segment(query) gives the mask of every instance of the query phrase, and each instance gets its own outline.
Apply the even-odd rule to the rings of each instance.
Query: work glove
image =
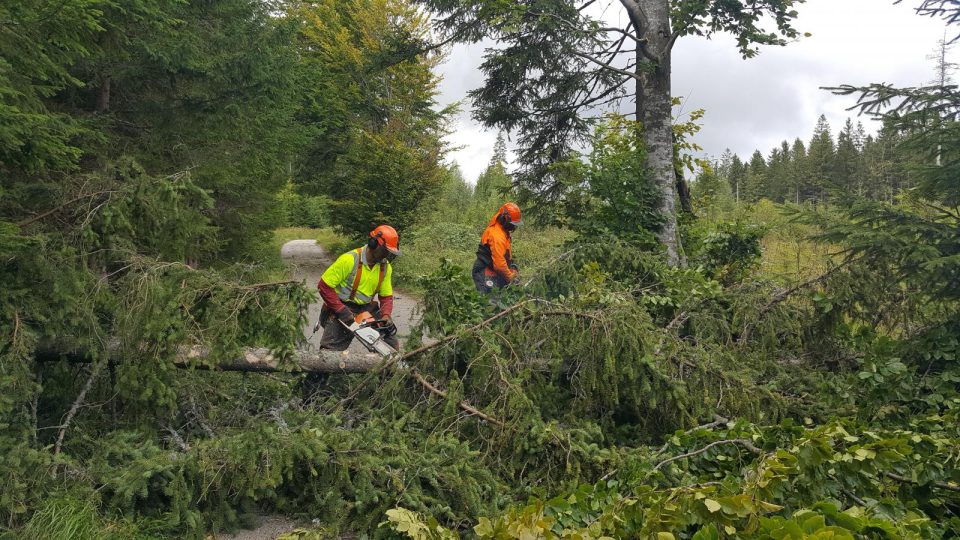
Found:
[[[390,337],[394,336],[397,332],[397,328],[390,315],[386,315],[381,318],[383,332],[386,336]]]
[[[346,307],[340,311],[336,315],[337,319],[347,326],[351,326],[354,322],[354,318],[353,314],[350,309]]]

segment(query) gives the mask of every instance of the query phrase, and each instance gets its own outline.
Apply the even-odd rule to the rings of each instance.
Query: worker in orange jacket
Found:
[[[516,204],[510,202],[503,204],[491,219],[481,238],[477,253],[477,258],[472,270],[472,274],[477,290],[483,293],[489,293],[492,289],[503,287],[517,279],[519,275],[518,270],[512,259],[511,233],[522,223],[520,209]]]

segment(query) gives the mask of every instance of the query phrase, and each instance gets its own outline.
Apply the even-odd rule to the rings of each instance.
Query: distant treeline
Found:
[[[892,200],[898,192],[910,186],[909,156],[895,150],[905,135],[885,126],[880,128],[876,135],[866,133],[862,123],[847,119],[835,139],[831,133],[831,127],[825,117],[821,114],[810,140],[805,143],[799,136],[791,143],[785,140],[767,153],[766,157],[757,149],[746,162],[727,148],[711,170],[701,174],[696,188],[699,193],[731,197],[737,201],[754,202],[764,198],[776,202],[824,202],[833,197],[851,195],[876,200]]]

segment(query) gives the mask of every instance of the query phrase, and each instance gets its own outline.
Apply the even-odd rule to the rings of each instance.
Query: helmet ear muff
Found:
[[[378,231],[376,234],[371,236],[368,241],[367,247],[371,250],[375,250],[378,246],[383,244],[385,242],[381,239],[382,233]]]
[[[507,210],[503,210],[498,218],[501,225],[505,227],[509,224],[511,220],[509,214]]]

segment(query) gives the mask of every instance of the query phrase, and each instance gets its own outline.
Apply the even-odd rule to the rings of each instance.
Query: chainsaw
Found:
[[[385,359],[397,354],[399,352],[385,342],[383,338],[396,333],[396,328],[393,324],[388,325],[385,321],[374,319],[369,312],[364,311],[356,315],[353,323],[349,324],[339,320],[336,322],[342,325],[355,336],[368,351],[376,353]],[[311,335],[311,339],[322,327],[326,313],[323,309]]]
[[[353,323],[349,325],[338,320],[342,324],[353,334],[368,351],[378,353],[383,359],[398,354],[396,350],[385,342],[383,338],[391,332],[395,332],[395,326],[387,325],[384,321],[375,319],[372,316],[369,312],[364,311],[356,315]]]

